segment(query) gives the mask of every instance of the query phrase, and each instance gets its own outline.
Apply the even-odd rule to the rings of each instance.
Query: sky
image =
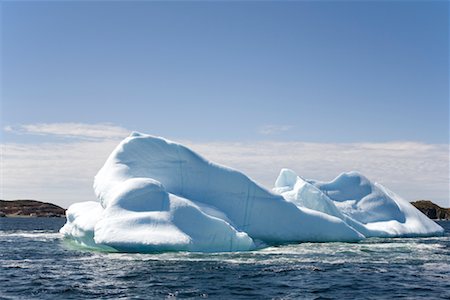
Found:
[[[390,188],[408,200],[428,199],[449,207],[449,3],[445,1],[331,1],[241,2],[197,1],[193,2],[113,1],[2,1],[1,6],[1,121],[0,142],[2,147],[0,199],[30,198],[57,203],[65,207],[74,202],[95,199],[92,189],[93,177],[117,143],[134,130],[184,142],[208,158],[244,171],[267,187],[271,187],[280,169],[288,166],[304,177],[330,180],[341,172],[355,169]]]

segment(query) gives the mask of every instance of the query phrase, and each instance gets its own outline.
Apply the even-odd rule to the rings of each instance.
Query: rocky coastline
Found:
[[[450,218],[450,208],[443,208],[429,200],[418,200],[410,203],[413,205],[423,213],[429,218],[435,220],[449,220]]]
[[[65,217],[65,209],[52,203],[48,203],[39,201],[31,200],[0,200],[0,217]]]

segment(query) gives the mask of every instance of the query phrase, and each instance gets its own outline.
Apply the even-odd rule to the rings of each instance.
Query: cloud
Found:
[[[289,125],[264,125],[266,126],[263,126],[259,129],[259,133],[265,135],[274,135],[279,134],[283,132],[285,132],[291,129],[293,127]]]
[[[280,169],[286,167],[291,168],[303,177],[321,180],[331,180],[341,172],[353,170],[358,170],[371,179],[384,185],[409,201],[420,199],[430,199],[444,206],[449,206],[449,145],[410,142],[368,143],[315,143],[293,142],[219,142],[203,143],[188,141],[180,141],[210,160],[241,170],[257,181],[269,188],[273,185]],[[119,134],[111,134],[108,138],[94,131],[86,131],[76,136],[103,137],[92,139],[73,139],[62,142],[24,144],[16,143],[5,143],[1,145],[2,159],[0,178],[0,198],[7,199],[30,198],[57,203],[66,207],[73,202],[95,200],[92,187],[94,177],[118,142]],[[70,132],[61,130],[51,130],[60,134]],[[98,129],[105,125],[87,125]],[[76,131],[70,131],[74,136]],[[58,128],[72,128],[60,126]]]
[[[0,199],[33,199],[51,202],[67,207],[71,203],[82,201],[95,200],[92,186],[94,177],[118,142],[117,140],[104,140],[102,141],[81,141],[62,143],[19,144],[15,143],[2,144],[2,163],[0,177]]]
[[[68,123],[40,123],[36,124],[31,124],[15,126],[6,125],[3,129],[7,132],[21,134],[46,135],[68,138],[87,139],[104,139],[123,138],[129,135],[130,131],[122,127],[106,123],[100,124],[69,123]]]

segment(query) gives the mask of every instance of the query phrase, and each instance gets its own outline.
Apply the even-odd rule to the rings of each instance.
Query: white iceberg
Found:
[[[288,169],[282,169],[273,191],[267,190],[240,172],[208,161],[186,147],[162,138],[134,133],[117,146],[95,178],[94,189],[99,202],[85,202],[72,205],[67,211],[67,222],[60,231],[65,236],[84,246],[112,251],[132,252],[179,251],[195,251],[208,252],[252,250],[266,245],[296,242],[358,241],[368,237],[431,236],[442,234],[443,229],[408,203],[379,184],[370,182],[363,176],[354,172],[342,174],[330,183],[324,183],[304,180]]]

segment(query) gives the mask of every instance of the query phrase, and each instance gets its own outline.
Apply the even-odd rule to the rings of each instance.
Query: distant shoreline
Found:
[[[49,218],[50,217],[65,217],[65,209],[61,207],[54,204],[33,200],[0,200],[0,217],[13,218],[45,217]]]
[[[3,215],[3,213],[0,217],[5,218],[14,218],[18,219],[37,218],[64,218],[66,217],[62,215],[54,216],[44,216],[26,215],[16,215],[12,214],[8,215]]]
[[[429,218],[433,220],[449,220],[450,218],[450,208],[443,208],[429,200],[418,200],[410,203],[414,206]]]
[[[65,218],[65,209],[57,205],[50,203],[33,200],[0,200],[0,217],[11,218],[31,218],[35,217],[52,218]],[[419,200],[410,203],[414,206],[429,218],[433,220],[450,220],[450,208],[443,208],[428,200]]]

